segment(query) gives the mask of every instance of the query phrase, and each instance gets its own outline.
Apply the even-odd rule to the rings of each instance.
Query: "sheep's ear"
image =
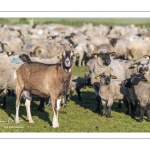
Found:
[[[71,47],[74,45],[71,43],[68,45]]]
[[[132,64],[129,68],[129,69],[136,68],[138,65],[138,63],[136,63]]]
[[[117,77],[113,75],[111,75],[111,79],[117,79]]]
[[[100,75],[99,75],[94,78],[100,80]]]
[[[142,80],[143,82],[147,82],[147,80],[144,76]]]
[[[61,60],[62,60],[62,54],[58,52],[57,53],[57,57]]]
[[[150,58],[150,56],[148,55],[146,55],[143,57],[149,60]]]
[[[111,56],[115,56],[116,54],[116,52],[111,52],[109,53]]]
[[[7,55],[10,56],[14,54],[13,50],[12,52],[7,52]]]
[[[91,56],[95,58],[99,57],[98,56],[98,53],[93,53]]]

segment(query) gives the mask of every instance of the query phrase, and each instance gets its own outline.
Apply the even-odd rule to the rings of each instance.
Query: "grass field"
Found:
[[[112,118],[103,117],[93,112],[95,109],[96,103],[95,99],[95,95],[92,88],[87,87],[87,88],[81,90],[82,94],[83,102],[80,102],[77,97],[75,92],[73,96],[71,102],[68,102],[66,108],[61,107],[59,114],[59,121],[60,127],[56,129],[51,128],[52,122],[53,114],[51,106],[45,106],[45,112],[39,112],[37,111],[39,100],[34,97],[31,106],[31,112],[34,120],[34,124],[29,124],[27,120],[26,111],[23,101],[21,104],[20,111],[20,120],[21,120],[20,124],[14,124],[15,112],[15,97],[8,97],[7,100],[8,109],[4,110],[0,108],[0,132],[31,132],[29,133],[38,132],[61,132],[59,133],[72,132],[82,133],[84,132],[93,133],[102,132],[106,133],[111,132],[125,132],[129,133],[136,132],[150,132],[150,123],[146,121],[146,115],[144,118],[144,122],[140,123],[133,119],[129,116],[124,114],[124,108],[118,109],[117,106],[117,101],[115,101],[112,110]],[[79,68],[74,66],[73,74],[81,76],[85,75],[84,74],[84,67]],[[139,109],[138,107],[136,120],[138,119],[139,113]]]
[[[57,23],[65,25],[68,25],[76,27],[80,27],[88,23],[92,23],[95,26],[99,26],[97,25],[103,24],[108,26],[117,25],[123,25],[135,24],[137,26],[144,28],[149,28],[150,26],[150,18],[0,18],[0,23],[5,24],[46,24]]]

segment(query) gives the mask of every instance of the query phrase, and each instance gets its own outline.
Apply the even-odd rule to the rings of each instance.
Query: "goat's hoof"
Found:
[[[15,123],[18,124],[21,122],[19,120],[15,120]]]
[[[34,121],[33,120],[29,120],[29,123],[34,123]]]
[[[58,128],[59,126],[59,124],[51,126],[54,128]]]
[[[2,109],[6,109],[8,107],[6,105],[2,105],[1,107]]]

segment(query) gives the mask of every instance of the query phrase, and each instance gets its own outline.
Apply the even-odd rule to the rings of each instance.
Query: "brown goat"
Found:
[[[26,105],[27,115],[29,122],[30,123],[34,123],[33,122],[30,110],[30,106],[32,97],[30,96],[34,95],[42,97],[42,98],[47,97],[51,97],[52,106],[54,114],[52,125],[53,123],[53,128],[55,128],[59,127],[58,118],[58,112],[60,108],[60,105],[61,99],[65,97],[67,93],[69,87],[72,70],[73,58],[73,51],[67,51],[66,47],[67,46],[63,45],[64,49],[64,51],[62,54],[62,59],[61,64],[52,64],[54,65],[40,63],[38,62],[28,62],[24,64],[17,70],[16,75],[16,117],[15,122],[19,124],[19,113],[20,99],[22,95],[26,100],[25,105]]]

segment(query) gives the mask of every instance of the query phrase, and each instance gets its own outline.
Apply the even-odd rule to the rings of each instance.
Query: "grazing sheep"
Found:
[[[147,121],[150,121],[150,91],[149,93],[150,89],[150,84],[145,83],[142,81],[146,81],[146,78],[145,78],[143,73],[135,73],[128,82],[126,82],[125,86],[129,88],[131,88],[133,85],[135,94],[136,98],[136,101],[137,99],[140,103],[140,113],[141,113],[139,118],[139,122],[142,122],[143,121],[143,117],[146,109],[147,115]]]
[[[16,117],[15,122],[19,124],[19,113],[20,99],[22,95],[26,100],[25,105],[26,105],[27,115],[29,122],[30,123],[34,123],[33,122],[30,110],[30,106],[32,98],[32,95],[36,95],[40,97],[51,97],[52,107],[54,114],[52,124],[53,124],[53,128],[55,128],[59,127],[58,118],[58,112],[60,108],[60,105],[61,99],[65,97],[67,93],[69,87],[72,70],[73,56],[73,51],[67,51],[67,50],[64,44],[63,47],[64,47],[64,51],[62,54],[62,59],[61,64],[52,64],[54,65],[40,63],[38,62],[28,62],[24,64],[17,70],[16,75]]]
[[[120,83],[123,81],[119,80],[110,80],[113,79],[117,79],[117,77],[112,75],[111,75],[109,70],[106,70],[106,71],[95,77],[95,78],[100,80],[99,97],[100,95],[103,107],[103,115],[105,115],[107,117],[111,117],[111,108],[115,99],[119,100],[123,100],[124,99],[124,95],[126,95],[126,89],[124,85]]]
[[[3,97],[3,103],[2,108],[6,108],[7,107],[6,103],[6,99],[7,89],[10,89],[15,90],[15,86],[14,73],[23,63],[12,63],[10,62],[10,58],[8,56],[5,52],[6,51],[1,51],[0,54],[0,90]]]
[[[71,98],[73,94],[74,90],[76,90],[76,93],[77,91],[79,101],[83,101],[82,100],[80,93],[80,89],[86,86],[90,86],[91,85],[90,80],[90,78],[85,78],[73,75],[72,74],[69,88],[70,93],[67,99],[69,101]]]
[[[129,43],[127,47],[127,58],[130,60],[135,60],[139,59],[139,58],[144,56],[145,55],[149,55],[150,53],[150,45],[145,41],[133,41]]]

